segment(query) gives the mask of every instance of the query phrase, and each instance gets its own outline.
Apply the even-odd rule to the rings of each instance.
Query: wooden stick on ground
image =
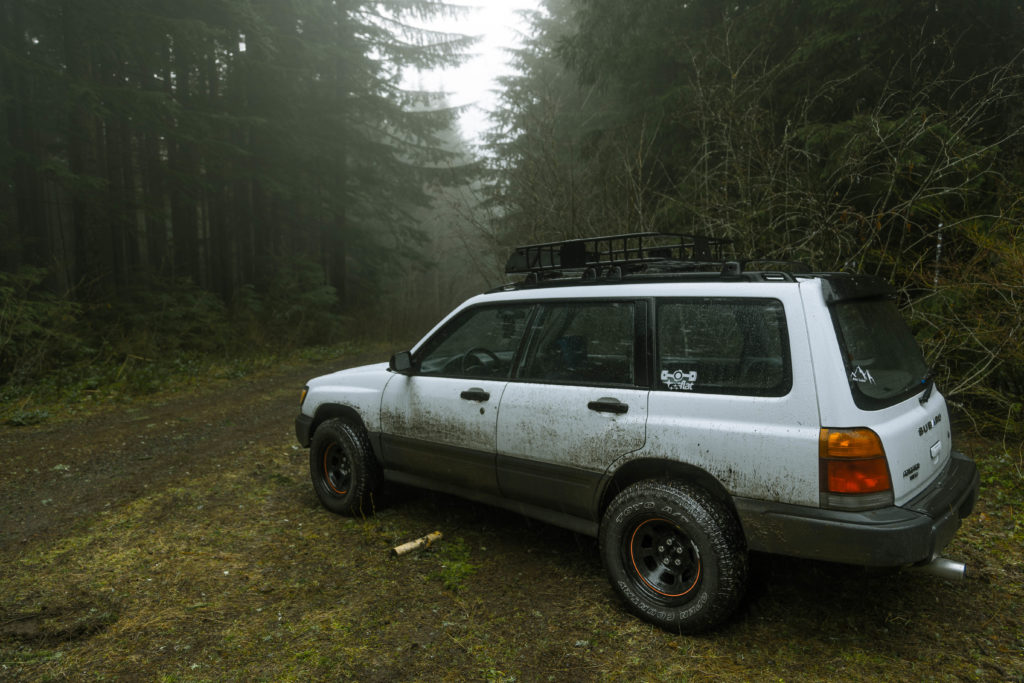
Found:
[[[442,532],[436,531],[410,542],[402,544],[391,549],[391,554],[396,557],[404,555],[414,551],[426,548],[436,541],[442,539]]]

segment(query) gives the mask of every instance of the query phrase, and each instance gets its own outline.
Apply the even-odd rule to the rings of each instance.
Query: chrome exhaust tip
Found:
[[[965,579],[966,567],[965,563],[942,557],[936,557],[929,562],[911,567],[911,569],[949,580],[957,581]]]

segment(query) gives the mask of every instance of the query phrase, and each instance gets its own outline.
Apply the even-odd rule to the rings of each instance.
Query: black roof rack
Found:
[[[733,241],[697,235],[656,232],[642,232],[568,240],[515,247],[506,264],[506,274],[525,274],[526,278],[517,286],[549,286],[578,284],[581,280],[585,282],[660,279],[738,279],[754,281],[794,281],[794,274],[810,274],[811,269],[803,263],[765,259],[725,261],[724,251]],[[783,267],[753,270],[746,269],[747,264],[770,264]]]
[[[506,263],[506,274],[534,274],[541,277],[548,273],[556,277],[563,271],[586,271],[592,268],[596,275],[606,275],[611,269],[618,268],[625,272],[634,272],[656,264],[720,264],[724,262],[723,248],[732,242],[728,240],[694,235],[654,232],[643,232],[569,240],[516,247]]]

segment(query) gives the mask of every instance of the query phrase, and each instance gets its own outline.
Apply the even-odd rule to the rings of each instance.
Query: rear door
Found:
[[[819,433],[812,366],[806,360],[808,353],[799,293],[789,284],[748,283],[729,287],[733,296],[721,297],[722,287],[708,287],[703,297],[697,287],[688,288],[695,296],[657,300],[654,379],[649,406],[646,455],[691,464],[713,476],[735,497],[817,506],[819,497],[818,443]]]
[[[583,518],[592,518],[599,482],[610,463],[644,445],[648,398],[646,360],[646,301],[564,301],[541,304],[521,368],[502,396],[497,427],[497,472],[499,489],[504,496]]]

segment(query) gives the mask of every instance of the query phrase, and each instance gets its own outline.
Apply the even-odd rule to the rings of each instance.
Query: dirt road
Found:
[[[254,377],[200,383],[193,389],[151,399],[127,400],[121,408],[103,410],[91,416],[21,428],[0,428],[0,454],[4,474],[0,479],[0,549],[59,534],[76,520],[138,497],[152,487],[166,487],[178,480],[216,468],[224,456],[248,445],[280,441],[293,434],[291,421],[297,413],[299,392],[307,379],[338,367],[327,362]],[[348,365],[361,359],[340,362]]]

